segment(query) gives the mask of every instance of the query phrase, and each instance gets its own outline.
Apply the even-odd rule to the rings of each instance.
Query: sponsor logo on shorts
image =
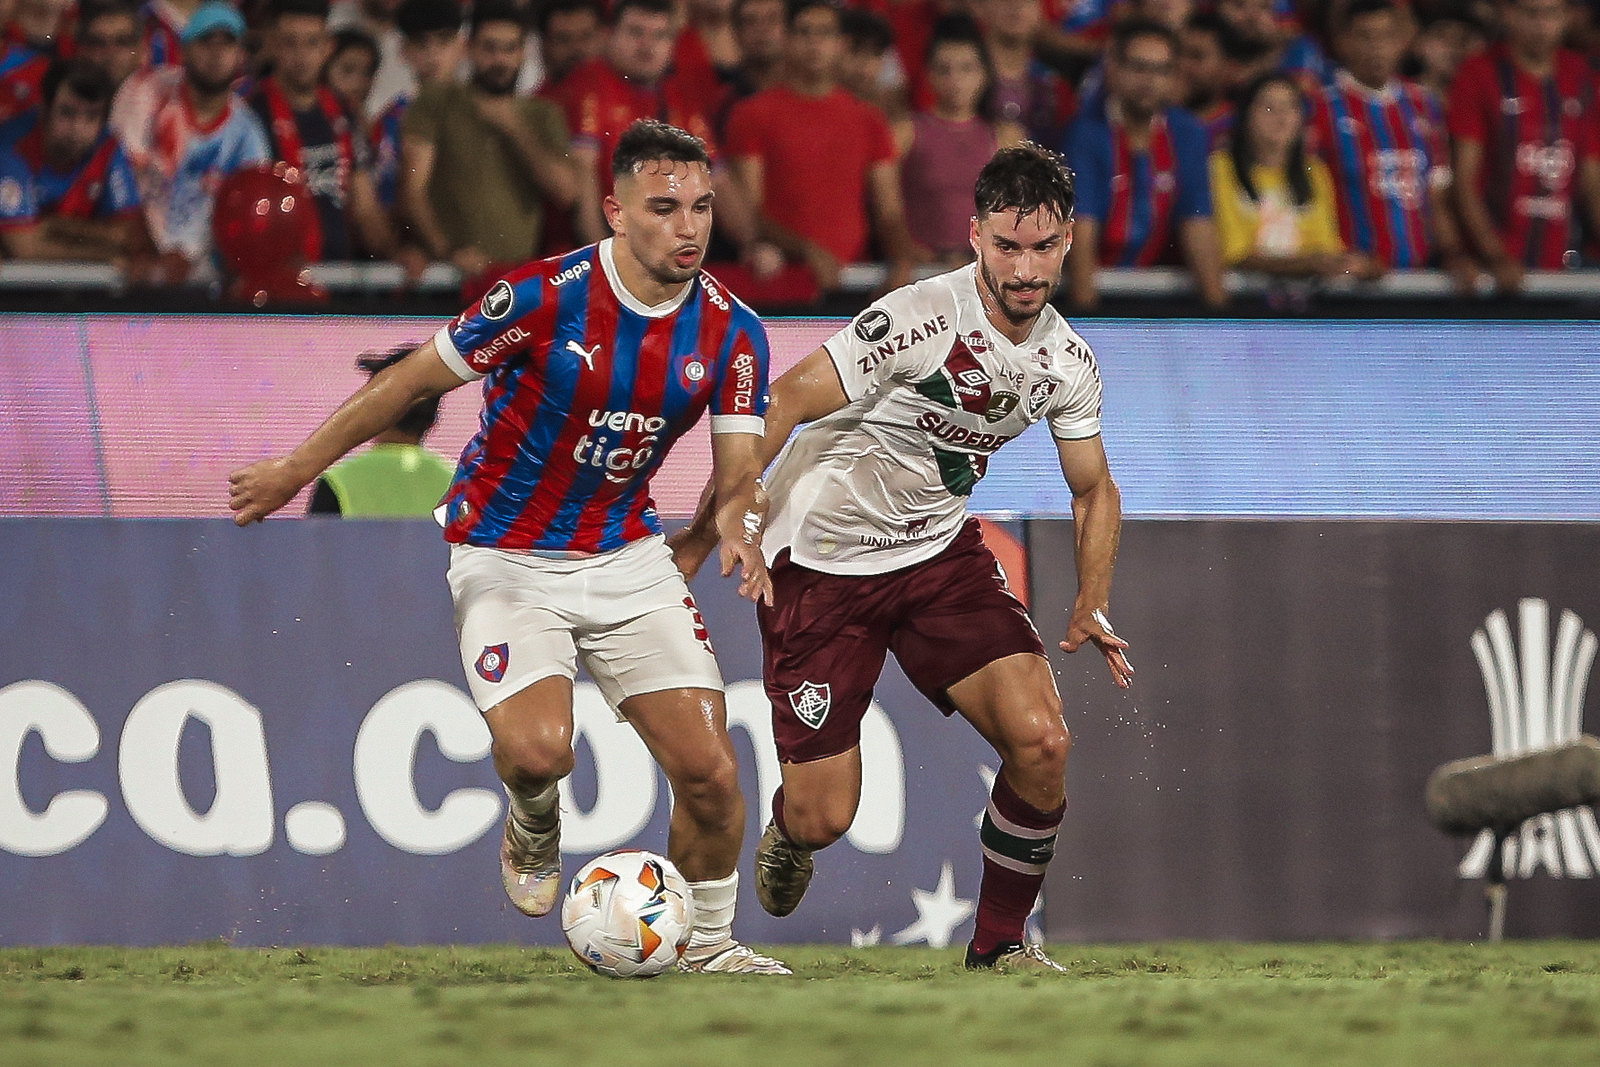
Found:
[[[1050,379],[1040,379],[1034,383],[1030,389],[1026,406],[1027,414],[1030,419],[1037,419],[1057,390],[1058,383]]]
[[[481,306],[483,317],[492,321],[504,319],[512,310],[514,303],[514,295],[511,285],[503,279],[496,283],[482,299]]]
[[[814,730],[819,729],[826,719],[831,708],[831,688],[829,683],[818,684],[806,681],[787,695],[797,717],[806,725]]]
[[[881,308],[869,308],[857,318],[854,328],[855,335],[865,343],[872,344],[882,340],[888,336],[893,324],[891,316]]]
[[[475,663],[475,670],[486,682],[497,683],[502,681],[509,661],[508,643],[502,643],[485,647]]]

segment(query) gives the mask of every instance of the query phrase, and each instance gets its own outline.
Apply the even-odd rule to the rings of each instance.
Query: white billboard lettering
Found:
[[[450,854],[477,840],[503,816],[502,799],[495,791],[478,788],[461,788],[447,794],[436,811],[424,808],[416,795],[414,772],[417,746],[424,733],[432,733],[442,755],[455,762],[469,763],[484,759],[490,752],[491,736],[477,708],[459,688],[437,680],[421,680],[399,686],[379,700],[364,719],[355,742],[353,765],[356,793],[363,811],[378,835],[395,848],[418,855]]]
[[[122,732],[119,751],[119,771],[124,801],[135,822],[154,840],[175,851],[195,856],[262,854],[273,844],[274,813],[267,752],[260,712],[230,689],[206,680],[186,679],[167,683],[147,693],[129,713]],[[215,797],[207,813],[194,812],[183,792],[178,760],[180,738],[186,722],[192,718],[209,727],[215,778]]]
[[[0,848],[21,856],[46,856],[64,852],[83,842],[104,822],[109,804],[103,794],[88,790],[62,791],[51,798],[42,812],[30,811],[21,794],[19,763],[22,747],[30,732],[38,731],[46,753],[58,763],[79,763],[95,757],[100,748],[99,729],[89,712],[71,693],[46,681],[28,680],[0,688],[0,758],[9,763],[12,773],[0,778]]]
[[[576,749],[580,738],[586,740],[593,759],[596,782],[596,801],[588,811],[581,809],[573,795],[570,776],[559,783],[562,814],[562,848],[566,853],[600,853],[628,844],[649,822],[657,803],[656,765],[648,750],[632,727],[620,722],[592,682],[575,685],[573,743]]]

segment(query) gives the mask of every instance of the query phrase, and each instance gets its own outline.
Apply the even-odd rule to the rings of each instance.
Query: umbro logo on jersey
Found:
[[[569,340],[566,345],[566,350],[581,357],[589,370],[594,370],[593,358],[601,346],[597,343],[591,349],[585,349],[574,340]]]
[[[831,687],[829,683],[816,684],[806,680],[799,687],[788,694],[789,701],[797,717],[806,725],[814,730],[820,729],[831,710]]]
[[[510,313],[514,304],[514,295],[511,285],[503,279],[496,283],[482,299],[481,305],[483,317],[494,322],[503,319]]]
[[[891,316],[881,308],[869,308],[857,318],[854,329],[856,336],[865,343],[874,344],[888,336],[893,324]]]

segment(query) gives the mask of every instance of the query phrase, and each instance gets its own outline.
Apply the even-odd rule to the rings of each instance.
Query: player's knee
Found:
[[[736,821],[743,824],[743,797],[739,786],[737,762],[730,753],[700,761],[690,768],[679,771],[672,776],[672,788],[679,804],[683,804],[696,822],[707,826]]]
[[[495,765],[503,780],[533,784],[559,780],[571,773],[575,762],[570,735],[565,729],[530,724],[494,737],[493,756]]]
[[[1066,765],[1071,746],[1071,734],[1058,715],[1051,718],[1041,717],[1032,723],[1031,727],[1012,739],[1009,752],[1005,753],[1007,765],[1038,779],[1064,779]]]
[[[785,809],[785,826],[792,840],[814,850],[831,845],[845,835],[853,823],[856,812],[854,797],[823,796],[809,802],[797,802],[786,790]]]

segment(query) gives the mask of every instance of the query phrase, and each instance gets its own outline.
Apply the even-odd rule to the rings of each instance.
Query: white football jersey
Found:
[[[878,574],[907,566],[935,556],[953,540],[966,519],[965,502],[997,449],[1043,418],[1057,439],[1085,439],[1100,433],[1101,382],[1093,352],[1054,308],[1046,306],[1025,343],[1014,345],[989,324],[978,294],[975,264],[898,289],[876,302],[825,343],[850,403],[805,428],[790,441],[765,479],[774,505],[763,544],[769,561],[787,546],[795,563],[831,574]]]

